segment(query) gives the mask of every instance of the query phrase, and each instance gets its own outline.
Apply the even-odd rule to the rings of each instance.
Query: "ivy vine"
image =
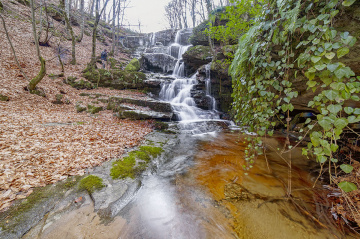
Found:
[[[272,0],[264,12],[259,15],[248,32],[240,37],[238,49],[229,71],[233,79],[234,116],[237,123],[244,127],[248,127],[248,131],[256,133],[258,137],[248,137],[248,147],[246,152],[247,168],[251,168],[257,156],[262,154],[263,143],[261,136],[272,135],[275,126],[280,119],[289,129],[290,113],[295,109],[292,100],[300,95],[293,85],[294,80],[305,80],[308,90],[312,90],[315,95],[308,105],[316,113],[316,119],[307,119],[304,134],[309,134],[311,141],[303,151],[304,155],[312,154],[322,166],[326,163],[333,164],[338,162],[334,154],[339,148],[338,141],[345,128],[352,124],[360,121],[360,108],[345,107],[343,103],[349,100],[359,101],[360,83],[360,76],[356,76],[352,69],[341,62],[341,58],[348,54],[356,42],[356,38],[347,32],[337,31],[333,26],[334,19],[339,13],[339,7],[350,7],[356,0]],[[347,182],[338,185],[348,191],[351,183]],[[349,165],[342,166],[343,172],[349,172]],[[290,150],[292,147],[288,141],[286,147],[283,151]]]

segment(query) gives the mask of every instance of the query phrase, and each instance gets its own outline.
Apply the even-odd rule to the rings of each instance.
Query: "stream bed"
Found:
[[[224,131],[199,134],[178,134],[177,143],[172,150],[163,154],[141,178],[141,185],[127,202],[111,220],[104,220],[95,210],[91,199],[87,198],[80,208],[55,216],[51,223],[43,223],[40,230],[32,230],[22,238],[93,238],[150,239],[175,238],[179,239],[214,238],[280,239],[285,238],[353,238],[357,237],[342,234],[330,224],[324,224],[325,216],[318,213],[312,186],[316,177],[307,172],[312,163],[302,157],[300,148],[292,150],[292,169],[291,173],[292,199],[286,197],[289,172],[286,161],[290,155],[284,158],[270,152],[266,159],[260,157],[249,172],[243,170],[245,147],[238,132]],[[275,147],[282,142],[273,138],[268,143]]]

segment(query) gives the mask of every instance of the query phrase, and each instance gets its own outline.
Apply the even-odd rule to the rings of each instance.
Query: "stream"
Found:
[[[210,80],[207,80],[206,93],[210,103],[209,110],[198,109],[190,93],[196,81],[195,76],[188,78],[184,77],[181,55],[188,46],[181,46],[177,41],[173,44],[179,49],[178,60],[171,81],[163,82],[160,94],[160,99],[171,103],[178,120],[169,124],[179,128],[176,146],[155,160],[150,168],[141,177],[140,181],[126,198],[117,202],[117,207],[112,219],[104,222],[94,208],[94,204],[89,200],[81,207],[61,215],[51,222],[43,225],[39,231],[30,231],[24,238],[58,238],[92,238],[155,239],[242,238],[252,239],[311,238],[357,238],[350,235],[345,236],[335,228],[327,217],[320,209],[321,205],[316,203],[316,195],[312,189],[317,176],[308,172],[314,163],[301,156],[301,148],[296,148],[290,153],[280,156],[270,150],[266,158],[260,156],[250,171],[243,170],[245,144],[238,128],[230,121],[220,119],[215,102],[209,92]],[[281,147],[282,135],[268,139],[267,143],[274,148]],[[291,198],[286,196],[289,177],[291,181]],[[291,173],[287,165],[291,159],[292,167]]]

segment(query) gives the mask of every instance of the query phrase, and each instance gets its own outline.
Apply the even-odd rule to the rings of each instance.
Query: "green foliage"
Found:
[[[103,181],[100,177],[92,175],[89,175],[81,180],[79,184],[79,189],[82,190],[86,190],[90,193],[92,193],[96,190],[98,190],[104,187]]]
[[[342,164],[341,166],[340,164],[340,168],[346,173],[348,173],[352,172],[353,168],[351,165],[346,164]]]
[[[205,30],[205,33],[210,35],[211,37],[222,43],[226,45],[235,43],[239,37],[241,35],[249,30],[249,27],[253,25],[255,18],[261,14],[263,6],[267,0],[256,1],[255,5],[252,1],[235,0],[230,0],[232,5],[225,7],[225,11],[216,12],[210,15],[209,28]]]
[[[341,189],[346,192],[350,192],[356,190],[357,190],[357,186],[353,183],[345,181],[342,181],[344,182],[340,182],[338,185],[340,189],[341,187]]]
[[[256,19],[253,26],[239,40],[239,46],[229,71],[233,79],[233,105],[235,121],[242,126],[247,127],[250,132],[254,132],[259,136],[272,135],[278,117],[285,120],[284,124],[288,124],[291,120],[289,116],[294,107],[291,101],[299,95],[292,83],[293,79],[305,80],[309,90],[317,93],[307,106],[318,112],[315,120],[308,119],[306,123],[310,133],[311,141],[303,152],[306,156],[310,153],[316,156],[317,161],[322,164],[329,160],[336,162],[332,155],[338,150],[337,141],[347,124],[355,123],[360,121],[360,108],[344,107],[344,101],[349,100],[359,101],[358,93],[360,92],[360,77],[355,78],[354,72],[339,60],[349,52],[357,40],[347,32],[339,32],[332,27],[334,18],[339,12],[338,8],[341,1],[336,0],[324,1],[314,0],[310,1],[292,0],[290,1],[272,1],[264,16]],[[260,137],[248,137],[249,145],[246,152],[249,165],[253,162],[257,155],[262,154],[262,141]],[[343,6],[349,6],[355,1],[343,1]],[[315,124],[320,128],[314,129]],[[289,144],[287,149],[292,149]]]

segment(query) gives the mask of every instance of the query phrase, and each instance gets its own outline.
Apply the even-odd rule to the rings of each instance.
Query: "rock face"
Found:
[[[167,54],[161,53],[145,53],[141,59],[141,68],[146,71],[157,72],[166,73],[170,73],[174,70],[177,59]]]
[[[170,43],[174,42],[176,31],[175,29],[168,29],[170,30],[166,30],[154,33],[146,34],[141,34],[134,36],[127,36],[123,38],[123,43],[125,47],[130,48],[136,48],[145,46],[146,47],[151,46],[155,46],[157,43],[167,47]]]
[[[140,99],[136,99],[117,97],[110,97],[107,109],[113,110],[119,118],[125,118],[137,120],[152,119],[167,121],[171,120],[174,116],[170,103],[158,101],[147,99],[142,100]],[[130,106],[134,104],[136,106]]]
[[[183,55],[183,60],[185,64],[186,68],[186,72],[190,75],[194,74],[200,67],[209,63],[212,61],[212,57],[211,50],[209,46],[204,46],[198,45],[190,48]]]

